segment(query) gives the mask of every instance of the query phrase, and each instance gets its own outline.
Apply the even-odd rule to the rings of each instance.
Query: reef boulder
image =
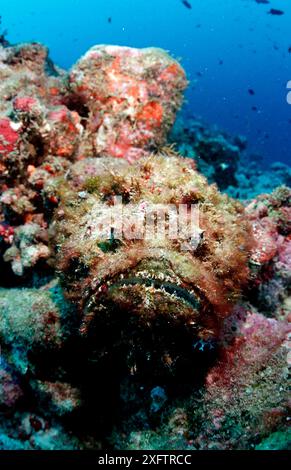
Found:
[[[77,104],[86,116],[86,136],[83,142],[86,148],[91,142],[93,154],[124,158],[131,162],[141,157],[157,147],[165,144],[167,135],[174,122],[177,111],[182,103],[183,95],[187,83],[184,71],[178,62],[173,59],[163,50],[154,48],[138,49],[116,46],[101,45],[91,48],[72,69],[70,77],[71,102]]]

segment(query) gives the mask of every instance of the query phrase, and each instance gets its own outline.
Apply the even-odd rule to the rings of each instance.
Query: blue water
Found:
[[[100,43],[111,43],[138,47],[155,46],[165,48],[173,55],[181,59],[190,81],[184,112],[201,116],[206,121],[232,133],[245,135],[249,142],[249,151],[263,155],[266,163],[277,160],[290,164],[291,158],[291,105],[286,104],[287,83],[291,78],[291,53],[287,52],[291,44],[291,0],[271,0],[269,5],[258,4],[253,0],[189,0],[193,9],[186,9],[180,0],[7,0],[0,0],[0,11],[3,27],[8,29],[8,39],[12,42],[39,41],[49,46],[53,60],[62,67],[68,68],[92,45]],[[267,14],[270,8],[281,9],[286,13],[280,17]],[[248,89],[254,90],[254,95],[249,94]]]

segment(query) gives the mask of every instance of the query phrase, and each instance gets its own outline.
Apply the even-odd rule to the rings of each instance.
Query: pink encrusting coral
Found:
[[[234,312],[234,323],[237,327],[235,337],[231,344],[223,349],[221,357],[217,364],[208,373],[206,379],[206,389],[204,400],[205,414],[207,418],[204,424],[204,431],[197,439],[201,448],[220,448],[215,446],[219,435],[219,440],[224,442],[223,449],[247,448],[251,440],[255,441],[255,435],[266,435],[281,425],[286,424],[288,415],[288,356],[290,349],[289,337],[291,332],[291,326],[284,322],[266,318],[261,314],[245,309],[243,321],[237,321],[236,314],[242,315],[241,309]]]
[[[182,94],[187,84],[185,74],[181,66],[162,50],[153,48],[138,49],[116,46],[95,46],[82,58],[72,70],[70,76],[70,86],[74,99],[79,98],[79,102],[88,111],[86,130],[86,137],[92,144],[93,153],[116,157],[125,158],[131,162],[145,155],[151,150],[165,143],[167,134],[174,122],[176,113],[182,102]]]
[[[0,151],[3,158],[7,157],[11,153],[16,151],[17,147],[17,142],[20,138],[20,134],[16,131],[21,127],[15,123],[13,123],[10,119],[6,118],[2,118],[0,121]]]
[[[255,305],[261,310],[278,319],[288,319],[291,315],[290,288],[291,276],[291,193],[289,188],[285,187],[280,187],[268,195],[260,195],[246,207],[246,212],[253,228],[253,233],[256,244],[251,257],[251,265],[254,272],[252,286],[253,293],[252,294],[255,298]]]
[[[280,247],[284,238],[288,239],[291,231],[291,193],[289,188],[283,186],[278,188],[272,194],[262,194],[255,199],[246,207],[246,211],[253,225],[253,231],[257,244],[257,248],[253,251],[252,259],[254,263],[263,264],[273,259],[280,251]]]

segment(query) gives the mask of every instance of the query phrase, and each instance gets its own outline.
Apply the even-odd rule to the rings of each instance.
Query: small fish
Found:
[[[284,11],[276,9],[273,9],[273,8],[267,13],[273,15],[280,16],[284,14]]]
[[[197,73],[196,71],[196,75],[199,77],[202,77],[204,75],[199,71]]]
[[[219,60],[219,65],[223,65],[224,63],[224,61],[223,60]]]
[[[192,9],[192,5],[186,0],[182,0],[182,4],[188,9]]]
[[[252,111],[257,112],[258,110],[259,109],[255,106],[252,106],[251,110],[252,108]]]
[[[291,45],[288,49],[288,53],[291,54]]]
[[[110,25],[112,22],[112,18],[110,17],[109,16],[108,20],[107,20]]]
[[[261,4],[269,4],[270,3],[269,0],[255,0],[256,3]]]
[[[255,91],[252,89],[248,89],[248,93],[252,96],[256,95],[255,94]]]

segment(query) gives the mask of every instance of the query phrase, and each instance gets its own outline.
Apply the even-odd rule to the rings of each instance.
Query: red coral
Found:
[[[64,106],[51,110],[47,118],[50,125],[51,129],[47,138],[48,144],[48,151],[50,154],[68,158],[72,157],[77,146],[80,133],[80,120],[79,116],[76,112],[72,112]]]
[[[8,118],[3,118],[1,119],[0,120],[0,157],[2,156],[7,157],[9,154],[17,149],[17,143],[19,139],[19,134],[13,127],[12,121]]]
[[[37,105],[38,103],[36,99],[28,96],[24,96],[26,97],[18,97],[14,100],[13,105],[14,109],[21,112],[28,113],[32,111],[33,107]]]
[[[147,129],[151,129],[155,127],[159,127],[161,125],[163,116],[163,109],[161,105],[157,102],[151,101],[144,105],[144,106],[140,112],[137,117],[137,119],[145,122]]]
[[[1,224],[0,222],[0,236],[5,242],[6,243],[11,244],[13,240],[14,230],[15,229],[11,226],[5,224]]]
[[[98,154],[124,158],[131,162],[145,155],[150,149],[165,143],[166,135],[174,121],[176,112],[182,101],[182,93],[186,86],[186,80],[184,72],[180,65],[163,52],[156,49],[144,49],[140,50],[125,47],[109,46],[96,46],[86,54],[72,70],[70,79],[72,94],[70,99],[74,101],[77,95],[89,112],[86,140],[92,142],[93,151]]]

